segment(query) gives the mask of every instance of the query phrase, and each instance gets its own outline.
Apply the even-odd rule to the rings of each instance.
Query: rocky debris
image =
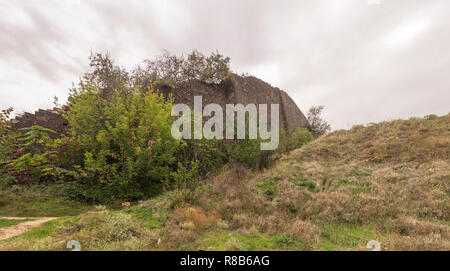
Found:
[[[130,207],[131,205],[131,203],[129,202],[124,202],[120,205],[123,207]]]

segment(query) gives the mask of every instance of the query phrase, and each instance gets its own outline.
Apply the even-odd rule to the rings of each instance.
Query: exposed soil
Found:
[[[56,217],[0,217],[0,219],[7,220],[21,220],[28,219],[26,220],[31,220],[33,221],[28,221],[15,225],[8,227],[0,228],[0,241],[8,239],[24,233],[34,228],[38,227],[44,223],[51,220],[56,219]]]

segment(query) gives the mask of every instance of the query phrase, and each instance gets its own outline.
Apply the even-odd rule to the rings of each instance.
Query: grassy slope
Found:
[[[60,219],[46,223],[43,227],[0,243],[1,249],[64,249],[66,241],[74,239],[79,240],[84,250],[138,249],[153,250],[175,249],[196,250],[364,250],[368,241],[374,239],[381,243],[384,250],[450,250],[450,244],[450,160],[450,115],[440,117],[434,117],[387,122],[331,133],[285,156],[273,168],[262,173],[255,173],[239,167],[235,167],[209,179],[197,192],[197,196],[187,204],[184,194],[176,191],[121,211],[108,211],[100,208],[100,213]]]
[[[69,200],[61,193],[61,189],[59,186],[37,185],[32,186],[15,186],[0,190],[0,216],[31,217],[53,217],[77,215],[92,209],[94,207]]]
[[[0,219],[0,228],[4,227],[8,227],[16,225],[24,222],[31,221],[31,220],[26,219],[14,220],[10,220]]]

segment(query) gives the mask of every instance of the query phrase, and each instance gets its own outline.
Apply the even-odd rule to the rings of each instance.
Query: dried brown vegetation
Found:
[[[235,168],[209,180],[197,205],[202,208],[201,215],[207,217],[209,213],[230,231],[243,233],[255,230],[268,236],[282,234],[299,240],[302,246],[297,249],[327,249],[320,244],[323,238],[333,240],[333,236],[328,236],[324,225],[330,225],[338,236],[342,226],[370,229],[370,238],[380,238],[384,249],[397,250],[450,250],[450,175],[449,168],[450,146],[450,115],[441,117],[429,116],[424,119],[415,118],[356,127],[350,130],[330,133],[282,158],[276,166],[264,173],[256,175],[241,168]],[[351,248],[334,243],[333,249],[363,249],[365,244],[363,240]]]
[[[450,250],[450,115],[440,117],[430,116],[423,119],[416,118],[355,127],[347,131],[336,131],[326,135],[285,156],[273,167],[265,172],[257,173],[238,166],[227,168],[220,174],[207,180],[199,188],[191,202],[179,201],[176,190],[159,199],[145,202],[126,211],[132,216],[120,217],[125,221],[132,221],[131,226],[118,225],[125,230],[117,235],[126,237],[127,243],[115,237],[106,245],[103,237],[94,242],[84,241],[87,249],[108,249],[115,248],[136,249],[152,249],[273,250],[365,250],[368,240],[379,240],[383,250]],[[82,222],[87,220],[83,217],[71,224],[82,226],[74,229],[71,238],[80,238],[88,236],[111,236],[113,216],[108,215],[96,224],[95,229]],[[4,248],[17,247],[17,243],[10,241]],[[109,230],[101,231],[102,226]]]

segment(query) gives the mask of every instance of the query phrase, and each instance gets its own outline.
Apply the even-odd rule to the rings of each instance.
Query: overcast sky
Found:
[[[166,49],[178,54],[190,52],[194,48],[205,53],[217,50],[231,57],[231,69],[238,73],[248,72],[286,91],[305,114],[311,106],[322,104],[326,107],[324,115],[334,129],[349,128],[354,124],[366,123],[431,114],[447,114],[450,110],[450,0],[307,0],[279,1],[197,1],[191,0],[169,1],[145,1],[37,0],[0,0],[0,110],[12,105],[17,113],[53,107],[53,97],[58,96],[62,102],[67,98],[68,89],[84,72],[89,71],[88,58],[91,52],[109,52],[118,64],[130,68]]]

